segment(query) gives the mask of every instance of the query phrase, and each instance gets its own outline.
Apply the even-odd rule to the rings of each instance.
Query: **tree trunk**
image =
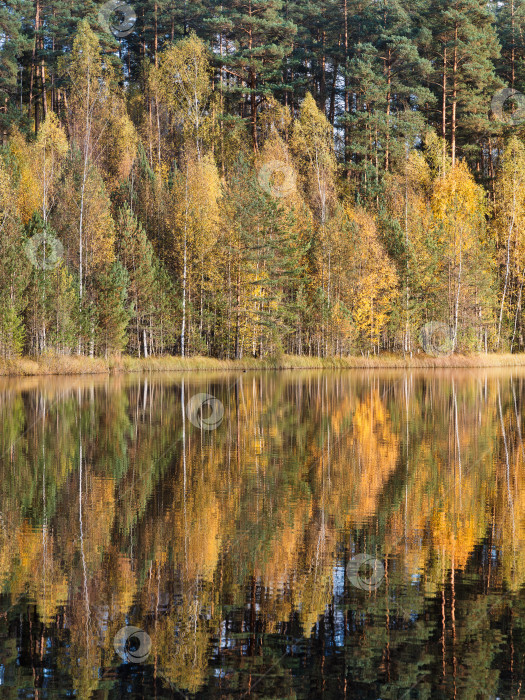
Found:
[[[258,152],[257,126],[257,122],[256,89],[256,75],[254,69],[250,67],[250,88],[251,92],[250,96],[251,110],[251,125],[252,137],[254,152]]]
[[[183,268],[183,291],[182,314],[181,341],[181,356],[184,357],[185,355],[185,338],[186,316],[186,300],[187,278],[187,225],[185,222],[184,233],[184,245]]]
[[[391,106],[391,84],[392,80],[391,73],[391,51],[389,47],[386,63],[387,84],[386,107],[386,134],[385,157],[385,171],[388,172],[389,168],[389,139],[390,135],[389,131]]]
[[[345,59],[344,64],[345,68],[344,83],[344,106],[345,112],[344,135],[344,160],[346,175],[347,179],[349,177],[348,160],[349,138],[349,128],[347,120],[349,113],[349,88],[348,65],[348,0],[344,0],[344,37]]]
[[[518,317],[519,312],[521,308],[521,299],[522,297],[523,281],[520,286],[517,304],[516,308],[515,319],[514,323],[513,334],[511,342],[510,352],[512,353],[513,349],[516,332]]]
[[[516,204],[515,199],[515,193],[513,193],[513,209],[511,221],[510,221],[507,239],[506,262],[506,268],[504,286],[502,296],[498,326],[497,348],[499,349],[501,334],[501,330],[503,313],[508,284],[508,280],[510,271],[510,246],[514,228],[515,208]]]
[[[458,283],[455,303],[454,316],[454,329],[453,348],[456,352],[457,342],[458,320],[459,304],[460,290],[461,286],[462,270],[462,253],[460,249],[460,257],[458,279]]]
[[[44,58],[42,58],[41,65],[41,84],[42,96],[43,118],[44,121],[47,117],[47,110],[48,112],[47,105],[46,85],[45,74],[45,69]]]
[[[240,360],[240,296],[240,266],[237,275],[237,280],[236,315],[236,330],[235,353],[235,358]]]
[[[443,61],[442,93],[442,137],[443,141],[442,148],[442,164],[443,176],[445,175],[446,165],[446,117],[447,73],[447,50],[444,46]]]
[[[40,1],[36,0],[35,11],[35,38],[33,46],[31,65],[30,80],[29,109],[29,116],[31,116],[31,111],[33,100],[33,89],[38,69],[37,66],[37,51],[39,39],[40,21]],[[35,117],[35,134],[38,133],[39,123],[39,115],[38,98],[35,97],[34,113]]]
[[[454,167],[456,159],[456,140],[457,118],[457,81],[458,59],[457,54],[458,50],[457,47],[458,31],[456,25],[455,34],[455,41],[453,63],[453,78],[452,101],[451,133],[451,148],[452,166]]]

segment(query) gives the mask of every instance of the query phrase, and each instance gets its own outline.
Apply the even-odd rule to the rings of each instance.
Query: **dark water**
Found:
[[[454,370],[421,372],[315,372],[161,375],[147,377],[16,379],[0,383],[0,697],[159,698],[187,697],[330,698],[519,698],[525,693],[525,517],[524,426],[525,372],[518,370]],[[218,400],[196,413],[193,397],[203,392]],[[359,567],[359,555],[369,556],[369,564]]]

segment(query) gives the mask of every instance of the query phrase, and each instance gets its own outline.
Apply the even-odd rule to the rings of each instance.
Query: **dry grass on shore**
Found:
[[[358,356],[324,358],[284,355],[278,358],[247,358],[240,360],[224,360],[200,356],[185,358],[170,356],[144,358],[140,359],[128,356],[112,357],[108,359],[77,356],[66,356],[48,355],[37,358],[20,358],[0,361],[0,375],[8,376],[59,375],[98,374],[139,372],[229,370],[248,369],[253,370],[276,369],[340,369],[451,368],[471,368],[525,366],[525,354],[483,354],[436,356],[418,354],[411,357],[402,355]]]

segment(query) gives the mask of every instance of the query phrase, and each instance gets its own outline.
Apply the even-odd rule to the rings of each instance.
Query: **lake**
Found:
[[[120,698],[437,698],[518,697],[525,677],[525,461],[524,433],[525,369],[411,371],[309,371],[153,374],[145,376],[15,378],[0,381],[0,697]]]

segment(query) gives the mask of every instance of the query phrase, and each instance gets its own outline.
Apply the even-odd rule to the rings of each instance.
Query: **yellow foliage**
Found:
[[[378,391],[374,389],[366,401],[360,401],[354,410],[352,435],[348,447],[352,456],[350,476],[355,499],[349,510],[350,521],[354,523],[364,522],[376,512],[384,486],[396,467],[397,461],[399,440],[392,431],[390,418]]]
[[[172,45],[160,54],[158,68],[151,71],[150,86],[153,93],[158,95],[182,127],[187,145],[192,142],[199,158],[203,155],[202,143],[210,128],[210,117],[207,110],[207,103],[211,92],[210,65],[207,47],[193,32],[190,36]]]
[[[65,158],[68,152],[68,144],[66,134],[60,126],[57,118],[54,112],[50,112],[39,131],[37,140],[34,147],[35,163],[40,192],[39,198],[44,220],[47,220],[48,212],[53,206],[57,185]]]
[[[472,231],[486,212],[486,204],[484,192],[480,186],[476,184],[472,175],[468,169],[467,163],[460,162],[449,170],[445,176],[435,181],[432,202],[433,211],[437,221],[444,225],[445,231],[462,232]],[[469,246],[469,238],[465,237],[464,244]]]
[[[333,145],[333,136],[332,127],[325,116],[318,108],[311,94],[307,93],[300,110],[299,117],[294,123],[292,146],[303,180],[303,186],[310,195],[319,219],[323,225],[327,222],[330,209],[335,197],[335,179],[337,168]]]
[[[17,190],[17,209],[19,213],[22,224],[25,225],[30,221],[33,215],[41,206],[41,189],[37,174],[33,166],[32,157],[32,149],[30,145],[26,143],[22,135],[16,132],[10,142],[12,154],[16,157],[19,173],[19,178]]]
[[[374,220],[362,210],[352,208],[348,206],[346,210],[346,214],[350,222],[354,224],[357,230],[355,250],[357,273],[353,282],[353,296],[354,300],[353,313],[354,322],[358,332],[365,343],[372,347],[376,345],[382,332],[386,325],[397,295],[397,274],[394,266],[387,255],[378,239]]]
[[[111,113],[108,118],[109,122],[104,134],[105,148],[105,168],[107,172],[107,183],[111,189],[118,186],[119,182],[128,178],[136,156],[138,139],[135,128],[127,113],[121,100],[114,97]]]
[[[292,124],[292,118],[289,109],[270,96],[260,108],[258,114],[258,125],[265,141],[275,135],[286,136]]]

